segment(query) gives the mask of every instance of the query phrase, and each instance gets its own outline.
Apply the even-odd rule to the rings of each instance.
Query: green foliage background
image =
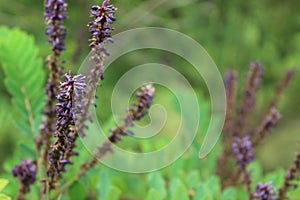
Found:
[[[300,1],[292,0],[283,1],[275,0],[255,0],[251,1],[235,0],[213,0],[209,1],[195,0],[132,0],[122,1],[112,0],[113,4],[118,7],[116,27],[116,33],[135,27],[156,26],[165,27],[179,31],[197,40],[209,53],[223,74],[228,67],[237,70],[240,74],[239,79],[242,86],[248,67],[248,63],[253,60],[259,60],[264,66],[265,71],[263,87],[259,93],[258,108],[262,107],[265,101],[270,98],[275,84],[288,67],[300,68]],[[0,149],[0,175],[10,179],[10,184],[16,183],[7,174],[20,157],[33,157],[34,153],[30,147],[32,141],[28,134],[36,131],[43,98],[43,90],[41,85],[45,84],[45,75],[48,71],[42,61],[49,53],[50,45],[46,42],[45,27],[43,16],[43,1],[23,0],[14,1],[2,0],[0,4],[0,24],[12,28],[16,27],[27,32],[32,37],[27,42],[33,52],[22,51],[20,41],[1,43],[2,59],[9,55],[21,57],[27,54],[36,55],[39,59],[36,63],[28,65],[26,60],[16,60],[12,63],[7,63],[0,67]],[[142,175],[131,175],[115,172],[103,166],[90,172],[89,176],[83,182],[75,183],[72,187],[67,198],[72,199],[73,191],[81,191],[82,194],[87,193],[84,186],[86,184],[100,193],[102,199],[117,199],[121,193],[126,197],[134,197],[150,199],[188,199],[187,195],[192,189],[195,194],[194,199],[200,194],[208,195],[204,199],[236,199],[231,197],[237,195],[243,196],[235,189],[229,188],[221,193],[219,188],[215,188],[213,193],[210,184],[218,186],[216,177],[208,177],[213,173],[206,170],[214,170],[214,156],[218,153],[218,148],[207,160],[199,161],[196,154],[196,150],[201,142],[201,135],[192,147],[179,161],[159,172]],[[262,163],[263,168],[257,171],[267,172],[270,170],[288,166],[291,162],[295,152],[298,148],[297,143],[299,136],[299,116],[300,106],[298,102],[299,98],[300,73],[298,73],[283,98],[279,109],[283,116],[278,129],[269,137],[261,148],[256,151],[258,160]],[[186,67],[187,63],[171,54],[154,51],[147,51],[130,54],[113,63],[115,69],[106,71],[104,83],[100,94],[98,116],[102,121],[109,123],[110,113],[109,106],[101,106],[108,102],[114,85],[120,76],[133,66],[149,61],[163,63],[172,66],[184,74],[195,88],[199,88],[199,99],[204,102],[201,108],[206,112],[205,116],[209,116],[208,112],[209,103],[208,96],[204,83],[196,81],[200,78],[193,76],[193,71]],[[88,42],[89,34],[85,25],[89,20],[89,7],[99,1],[78,0],[69,2],[67,26],[68,30],[67,43],[67,51],[62,55],[66,61],[66,69],[72,69],[75,73],[88,52]],[[23,106],[14,102],[13,107],[11,101],[24,83],[21,80],[32,74],[38,76],[32,78],[37,90],[21,97],[31,99],[35,122],[29,124],[26,117],[29,113]],[[18,63],[27,66],[15,72],[16,76],[10,77],[5,76],[7,70],[11,70]],[[154,101],[168,103],[174,100],[167,95],[159,95]],[[0,34],[10,42],[9,35],[2,28]],[[16,192],[12,187],[8,187],[7,193],[12,194]],[[164,180],[168,180],[169,188],[163,188]],[[202,127],[204,132],[207,123],[204,120]],[[176,113],[176,103],[171,112]],[[28,133],[23,135],[18,127]],[[82,158],[87,158],[88,154],[82,153]],[[171,128],[166,128],[166,133],[171,132]],[[171,120],[176,121],[176,114]],[[184,161],[190,163],[183,166]],[[251,167],[261,168],[255,165]],[[30,66],[35,69],[26,68]]]

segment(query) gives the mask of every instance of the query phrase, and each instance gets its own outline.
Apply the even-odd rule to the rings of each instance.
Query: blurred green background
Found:
[[[200,43],[209,53],[223,75],[228,68],[237,70],[239,74],[240,87],[243,85],[250,60],[259,60],[264,66],[265,72],[263,86],[259,93],[258,107],[262,107],[270,97],[276,84],[286,70],[291,67],[300,68],[300,16],[299,12],[300,1],[294,0],[281,1],[277,0],[254,0],[250,1],[236,0],[227,1],[223,0],[206,1],[198,0],[133,0],[119,1],[113,0],[112,2],[118,9],[117,15],[118,20],[115,24],[116,33],[129,29],[137,27],[156,26],[170,28],[181,32],[191,37]],[[290,164],[295,152],[298,148],[297,143],[300,131],[299,119],[300,115],[299,92],[300,76],[298,72],[289,88],[286,92],[280,104],[280,111],[283,116],[277,128],[258,150],[258,158],[267,170],[286,166]],[[43,16],[43,1],[25,0],[12,1],[6,0],[0,0],[0,25],[5,25],[9,27],[19,27],[35,37],[37,45],[40,49],[40,56],[44,58],[49,54],[50,45],[46,42],[45,27]],[[61,55],[66,61],[65,68],[76,72],[83,60],[89,52],[88,43],[89,34],[86,25],[89,20],[89,7],[99,1],[78,0],[69,2],[68,11],[68,18],[66,22],[68,33],[66,44],[67,50]],[[128,55],[113,63],[118,70],[107,71],[100,96],[101,101],[109,101],[109,96],[115,83],[121,75],[133,66],[147,62],[158,62],[172,66],[184,74],[194,87],[198,88],[199,94],[205,97],[209,101],[208,95],[205,86],[193,76],[193,70],[182,66],[187,64],[182,60],[170,54],[154,51],[145,51],[140,54]],[[17,145],[17,140],[21,138],[20,132],[14,125],[16,111],[10,109],[10,96],[3,85],[4,75],[0,67],[0,128],[0,164],[12,155]],[[101,106],[99,113],[100,119],[105,121],[109,118],[110,106]],[[168,96],[157,98],[156,102],[163,101],[168,103]]]

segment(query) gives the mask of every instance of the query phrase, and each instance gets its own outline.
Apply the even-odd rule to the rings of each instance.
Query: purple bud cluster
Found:
[[[45,11],[44,15],[45,17],[45,21],[47,25],[46,30],[46,34],[49,36],[48,41],[52,46],[52,51],[53,51],[55,55],[59,56],[61,53],[61,51],[65,50],[65,47],[64,40],[66,36],[66,29],[64,26],[63,19],[67,18],[66,11],[67,3],[63,0],[46,0],[45,3]]]
[[[120,126],[115,129],[111,130],[111,134],[112,133],[109,137],[109,139],[112,143],[116,143],[116,142],[121,140],[121,136],[123,135],[124,136],[131,135],[134,133],[129,130],[127,130],[127,128],[133,126],[133,121],[140,120],[147,112],[147,111],[150,107],[151,106],[153,97],[154,97],[155,89],[152,84],[150,84],[150,83],[146,85],[141,87],[135,96],[138,98],[138,102],[134,102],[133,104],[133,108],[131,108],[127,110],[127,114],[124,120],[124,125]]]
[[[254,157],[254,152],[252,147],[252,143],[249,136],[246,136],[242,138],[235,137],[233,142],[232,144],[232,148],[234,155],[235,155],[237,164],[238,164],[243,167],[246,167],[249,163],[253,161]]]
[[[60,173],[65,171],[65,165],[72,164],[70,157],[79,154],[76,152],[74,152],[75,142],[78,137],[78,135],[74,127],[75,125],[75,116],[73,110],[73,103],[84,94],[85,89],[86,91],[85,77],[81,75],[77,75],[72,77],[70,74],[65,74],[66,81],[60,84],[61,91],[57,97],[58,102],[56,106],[57,119],[55,136],[57,139],[55,143],[53,144],[50,152],[48,156],[49,168],[48,166],[47,175],[52,179],[51,183],[55,183],[56,179],[59,177]],[[56,186],[50,184],[52,189]]]
[[[153,96],[154,98],[155,89],[152,84],[148,84],[140,88],[140,90],[136,95],[136,96],[139,100],[138,103],[133,103],[134,108],[132,109],[131,110],[132,116],[132,120],[139,120],[147,113],[147,109],[151,107]]]
[[[276,195],[275,190],[274,192],[274,188],[271,182],[267,182],[269,183],[258,183],[256,186],[255,192],[253,193],[253,197],[254,199],[263,200],[275,200],[274,196]]]
[[[29,192],[30,190],[30,185],[34,184],[34,183],[36,180],[37,168],[35,162],[29,159],[23,159],[25,160],[21,160],[21,164],[15,166],[12,171],[13,176],[17,177],[19,181],[20,181],[22,185],[21,190],[20,192],[24,194]]]
[[[278,122],[278,121],[281,117],[281,115],[274,106],[270,109],[270,111],[263,123],[262,130],[258,133],[262,135],[263,134],[269,132],[270,132],[273,127],[277,126]]]
[[[96,46],[100,47],[102,42],[112,41],[111,36],[111,31],[115,29],[110,25],[117,19],[113,16],[115,14],[116,8],[112,5],[107,5],[109,4],[109,0],[105,0],[100,7],[98,4],[91,7],[90,16],[94,18],[93,20],[88,23],[89,30],[92,35],[92,37],[90,45],[92,47]]]

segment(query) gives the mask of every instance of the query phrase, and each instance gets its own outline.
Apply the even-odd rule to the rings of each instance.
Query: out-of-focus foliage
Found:
[[[251,1],[235,0],[228,1],[222,0],[174,0],[135,0],[121,1],[113,0],[118,10],[116,28],[117,33],[134,27],[159,26],[170,28],[184,33],[201,43],[215,61],[221,72],[228,68],[237,69],[243,78],[250,60],[258,60],[265,64],[265,87],[261,92],[259,106],[270,96],[270,88],[287,66],[300,67],[300,1],[256,0]],[[60,199],[91,199],[112,200],[121,198],[126,199],[187,199],[224,200],[247,199],[244,188],[227,188],[221,192],[218,178],[214,176],[216,158],[220,151],[218,145],[211,154],[203,160],[198,160],[198,153],[209,118],[209,106],[208,99],[202,99],[207,93],[202,83],[196,82],[193,71],[187,67],[185,61],[167,53],[163,56],[155,52],[128,55],[112,64],[119,70],[108,70],[105,74],[105,79],[99,95],[99,104],[108,101],[114,84],[122,74],[133,66],[147,61],[167,63],[182,72],[194,86],[198,88],[202,114],[205,120],[201,122],[199,135],[184,156],[171,165],[157,172],[139,175],[121,173],[100,165],[89,173],[78,182],[73,183],[69,191]],[[10,31],[5,28],[0,28],[0,104],[1,108],[0,117],[0,163],[2,167],[0,176],[8,179],[10,183],[2,192],[14,196],[17,191],[17,182],[10,174],[12,167],[22,157],[34,157],[32,136],[23,135],[14,127],[16,120],[24,133],[36,132],[40,114],[44,91],[42,87],[45,83],[41,60],[49,54],[49,45],[46,41],[43,14],[42,1],[26,0],[15,1],[1,0],[0,5],[0,24],[19,28],[34,36],[36,44],[33,44],[33,38],[17,29]],[[267,141],[266,150],[261,159],[268,168],[288,165],[296,146],[296,139],[299,128],[299,89],[300,79],[298,74],[280,105],[283,114],[284,126],[280,130],[279,142]],[[67,50],[62,56],[67,60],[66,68],[77,70],[88,52],[88,32],[86,26],[88,21],[89,7],[98,1],[77,0],[79,1],[69,1],[67,25],[68,29]],[[284,172],[283,168],[267,174],[257,162],[249,166],[254,182],[272,180],[275,187],[283,183]],[[64,182],[72,180],[73,173],[77,169],[76,160],[88,159],[90,155],[83,148],[79,142],[80,156],[74,159],[74,166],[69,169]],[[174,100],[166,95],[154,100],[172,105],[172,119],[178,118],[178,105],[170,104]],[[100,106],[98,112],[99,118],[109,123],[110,106]],[[131,141],[124,141],[121,145],[133,150],[138,144]],[[35,199],[39,188],[35,186],[29,195],[29,199]],[[297,199],[300,194],[300,187],[291,193],[291,199]],[[153,147],[159,147],[166,143],[163,138],[154,142]],[[146,142],[139,146],[144,151],[152,150]],[[30,113],[33,115],[33,122],[25,121]],[[165,129],[166,137],[171,129]],[[28,112],[28,102],[32,111]],[[18,66],[25,66],[19,71]],[[274,157],[281,154],[281,159]],[[13,98],[13,105],[9,100]]]
[[[8,183],[9,182],[5,179],[0,179],[0,199],[3,200],[10,200],[11,198],[10,197],[6,195],[1,193],[1,192],[5,187]]]
[[[299,23],[300,19],[298,12],[300,5],[299,1],[292,0],[282,1],[263,0],[245,1],[240,0],[226,1],[217,0],[209,1],[199,0],[177,1],[164,0],[160,1],[154,0],[143,1],[139,0],[119,1],[111,1],[118,9],[116,26],[116,33],[135,27],[158,26],[174,29],[190,36],[201,44],[213,58],[222,73],[227,68],[234,68],[245,74],[247,70],[248,62],[252,60],[258,60],[265,65],[266,82],[269,86],[278,78],[284,67],[300,67],[300,60],[298,55],[300,43]],[[45,57],[48,53],[49,45],[44,34],[44,28],[42,4],[31,0],[23,0],[11,3],[5,0],[0,2],[0,24],[6,24],[10,26],[18,26],[34,35],[41,50],[40,54]],[[75,3],[69,1],[68,12],[69,18],[65,22],[68,28],[67,49],[63,56],[67,61],[67,68],[78,68],[88,52],[88,42],[89,34],[86,27],[89,14],[89,7],[99,1],[89,1],[81,0]],[[128,68],[139,62],[138,58],[129,57],[118,64],[119,72],[115,70],[109,77],[108,84],[113,83],[123,73],[122,69]],[[175,66],[181,66],[177,59],[170,55],[164,57],[150,56],[154,61],[159,60]],[[186,67],[184,72],[193,84],[198,84],[193,77],[192,71]],[[296,88],[291,90],[292,99],[298,99]],[[282,106],[291,108],[294,102],[284,102]],[[286,109],[290,116],[296,114]],[[265,90],[267,96],[268,86]],[[139,55],[139,59],[144,58]]]

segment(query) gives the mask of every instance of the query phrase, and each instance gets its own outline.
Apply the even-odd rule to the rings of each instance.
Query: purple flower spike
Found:
[[[255,192],[253,193],[253,197],[254,199],[263,200],[275,200],[275,198],[274,197],[276,193],[275,194],[274,188],[272,184],[272,182],[267,182],[269,183],[258,183],[256,186]]]
[[[51,178],[49,184],[50,189],[54,189],[56,186],[56,182],[59,177],[61,173],[65,171],[65,166],[68,164],[73,164],[70,160],[71,156],[78,155],[78,153],[74,152],[75,142],[78,137],[78,133],[75,129],[75,117],[74,112],[80,112],[80,104],[76,102],[73,107],[73,103],[81,100],[85,94],[86,88],[85,77],[81,75],[72,76],[69,74],[65,74],[66,81],[60,84],[61,91],[57,97],[58,102],[56,106],[57,119],[55,136],[57,139],[55,143],[53,144],[50,152],[48,156],[48,161],[49,163],[47,171],[47,175]]]
[[[37,168],[35,162],[29,159],[25,159],[21,161],[21,164],[15,166],[12,171],[13,176],[17,177],[18,179],[21,183],[22,184],[20,190],[21,193],[24,194],[28,193],[30,190],[30,185],[34,184],[34,183],[36,180]]]
[[[244,167],[248,165],[249,163],[253,161],[254,157],[254,152],[252,147],[252,143],[250,140],[249,136],[246,136],[242,138],[235,137],[234,141],[232,144],[232,148],[233,152],[236,157],[237,164],[238,164]]]
[[[65,51],[65,46],[64,42],[66,35],[66,29],[64,25],[63,19],[66,19],[67,16],[66,11],[67,3],[63,0],[46,0],[45,3],[45,11],[44,15],[45,17],[45,21],[47,25],[46,30],[46,34],[49,36],[48,41],[52,46],[52,51],[53,51],[55,55],[59,56],[64,49]]]
[[[92,37],[90,45],[92,47],[100,47],[99,45],[104,42],[110,41],[111,36],[111,32],[113,28],[114,27],[110,26],[116,19],[113,15],[115,14],[116,8],[112,5],[107,5],[109,4],[109,0],[105,0],[102,4],[101,6],[95,5],[91,7],[90,16],[94,18],[93,21],[89,22],[87,26],[89,27],[89,30],[92,35]]]
[[[154,98],[155,89],[151,83],[149,83],[139,89],[139,93],[138,91],[135,96],[137,97],[138,101],[133,103],[133,108],[131,108],[126,111],[127,113],[126,117],[124,119],[124,124],[120,126],[115,129],[111,130],[111,135],[107,138],[113,143],[115,143],[121,140],[121,136],[124,136],[133,135],[133,131],[127,130],[128,127],[132,127],[133,125],[133,121],[135,121],[139,120],[147,114],[147,110],[151,107],[153,96]]]

